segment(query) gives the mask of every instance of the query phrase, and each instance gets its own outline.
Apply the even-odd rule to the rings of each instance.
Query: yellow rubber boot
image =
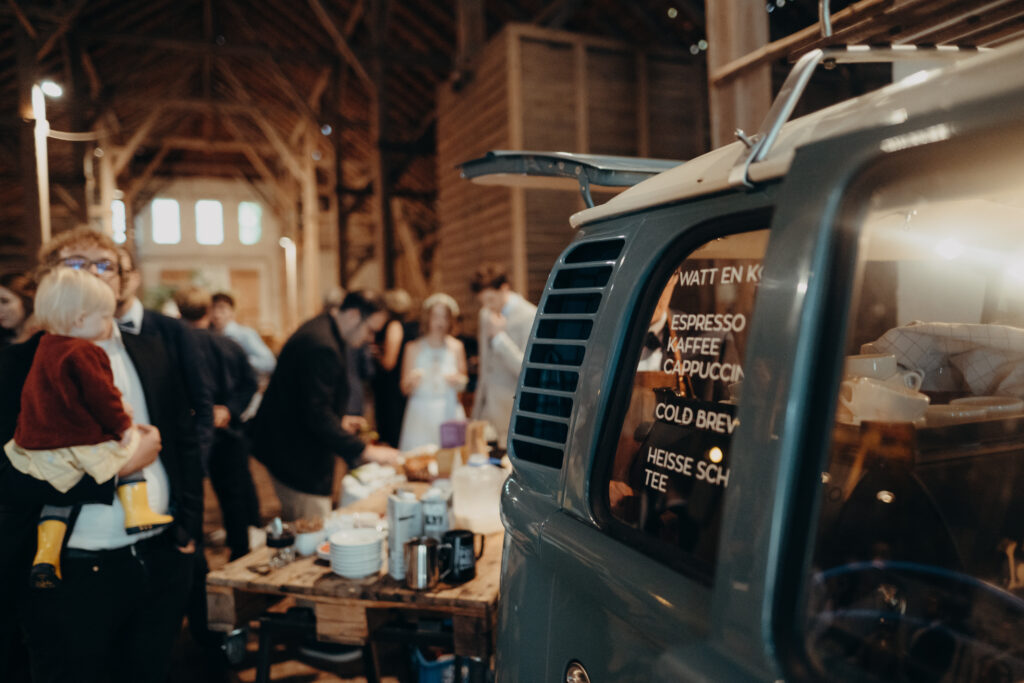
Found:
[[[31,571],[30,578],[33,587],[42,589],[53,588],[61,582],[60,562],[60,556],[67,525],[65,521],[58,519],[48,518],[40,521],[37,527],[37,550]]]
[[[128,534],[136,533],[157,527],[168,525],[174,521],[173,516],[156,513],[150,508],[148,500],[147,485],[145,481],[121,483],[116,490],[125,512],[125,529]]]

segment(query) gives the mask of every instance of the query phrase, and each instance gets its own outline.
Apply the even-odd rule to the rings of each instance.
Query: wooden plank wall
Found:
[[[456,93],[446,84],[438,95],[438,216],[440,224],[439,267],[441,287],[462,304],[466,331],[475,331],[477,306],[467,284],[477,264],[484,259],[502,262],[514,275],[518,250],[514,225],[525,223],[525,285],[520,292],[537,303],[553,263],[573,237],[568,216],[585,207],[577,191],[497,188],[472,184],[459,178],[454,165],[494,149],[521,149],[685,159],[707,152],[709,139],[704,62],[682,52],[640,52],[618,41],[512,23],[488,45],[474,66],[473,79]],[[595,195],[599,203],[609,195]]]
[[[460,178],[456,164],[481,156],[491,149],[507,149],[509,144],[508,78],[506,56],[507,33],[503,32],[489,43],[476,59],[471,80],[455,93],[449,83],[442,85],[438,94],[437,140],[437,162],[439,241],[435,266],[439,271],[438,283],[441,289],[456,298],[463,310],[464,329],[475,333],[477,305],[469,288],[469,280],[481,261],[493,260],[512,268],[510,250],[508,246],[511,230],[511,192],[508,188],[477,185]]]

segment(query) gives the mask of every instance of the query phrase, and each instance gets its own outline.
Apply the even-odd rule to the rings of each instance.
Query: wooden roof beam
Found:
[[[40,61],[50,52],[57,42],[72,26],[74,21],[88,0],[79,0],[72,8],[62,19],[56,30],[49,37],[40,49],[36,52],[36,59]]]
[[[315,123],[318,118],[310,103],[297,92],[293,83],[285,74],[273,57],[269,57],[264,62],[269,69],[269,73],[279,89],[293,102],[304,117]],[[244,14],[233,0],[224,0],[225,6],[231,14],[249,40],[259,41],[259,35],[249,23]]]
[[[338,28],[333,19],[327,12],[319,0],[308,0],[310,6],[320,21],[322,26],[334,43],[336,48],[350,66],[369,88],[374,88],[374,82],[359,59],[352,50],[343,32]]]
[[[123,200],[127,205],[131,205],[136,197],[146,186],[152,178],[156,170],[163,162],[170,150],[170,146],[164,145],[149,162],[142,173],[130,184],[128,189],[124,191]]]
[[[36,40],[38,38],[38,34],[34,27],[29,19],[15,0],[8,0],[8,4],[12,9],[13,13],[28,35],[32,40]]]
[[[258,107],[253,107],[246,113],[261,130],[274,148],[276,153],[280,156],[284,164],[297,180],[301,182],[303,177],[303,169],[284,142],[275,128],[266,118]],[[252,104],[252,98],[240,80],[228,64],[222,62],[219,66],[220,70],[235,92],[236,96],[246,104]]]
[[[162,113],[162,109],[158,107],[153,107],[142,123],[122,149],[120,154],[116,155],[113,161],[113,173],[116,178],[124,169],[142,142],[148,135]]]
[[[260,45],[227,43],[223,45],[196,40],[177,39],[159,35],[94,32],[84,32],[81,37],[89,42],[132,45],[149,49],[245,58],[261,58],[269,56],[286,61],[296,61],[314,64],[326,64],[332,62],[333,54],[317,50],[304,50],[293,48],[285,49]]]

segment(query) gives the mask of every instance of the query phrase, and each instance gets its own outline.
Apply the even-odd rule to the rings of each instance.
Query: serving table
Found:
[[[309,609],[315,618],[315,633],[317,640],[364,647],[368,666],[367,676],[370,681],[377,677],[376,643],[382,640],[397,640],[395,624],[416,624],[420,619],[451,620],[450,644],[457,658],[469,657],[487,662],[493,651],[496,621],[503,532],[487,535],[483,554],[476,564],[476,578],[456,586],[440,583],[433,589],[418,591],[409,589],[388,575],[385,561],[379,574],[359,580],[347,579],[334,573],[327,562],[313,557],[302,557],[282,567],[270,569],[266,565],[276,550],[266,547],[258,549],[207,575],[207,596],[210,628],[225,632],[244,626],[286,600],[288,605]],[[386,513],[387,498],[396,486],[376,490],[364,499],[344,508],[345,512],[371,511],[382,515]],[[427,484],[403,484],[403,488],[411,487],[419,493],[426,489]],[[417,631],[413,630],[405,640],[417,643]],[[421,642],[437,643],[437,635]]]

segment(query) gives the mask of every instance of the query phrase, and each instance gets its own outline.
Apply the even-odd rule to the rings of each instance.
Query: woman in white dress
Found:
[[[459,313],[458,305],[452,297],[440,292],[427,297],[423,305],[422,335],[408,345],[404,355],[400,388],[409,397],[403,420],[399,442],[399,450],[406,451],[429,444],[439,445],[440,441],[440,427],[443,422],[455,419],[465,419],[465,413],[457,394],[465,387],[467,380],[467,366],[463,344],[451,335],[453,324]]]

